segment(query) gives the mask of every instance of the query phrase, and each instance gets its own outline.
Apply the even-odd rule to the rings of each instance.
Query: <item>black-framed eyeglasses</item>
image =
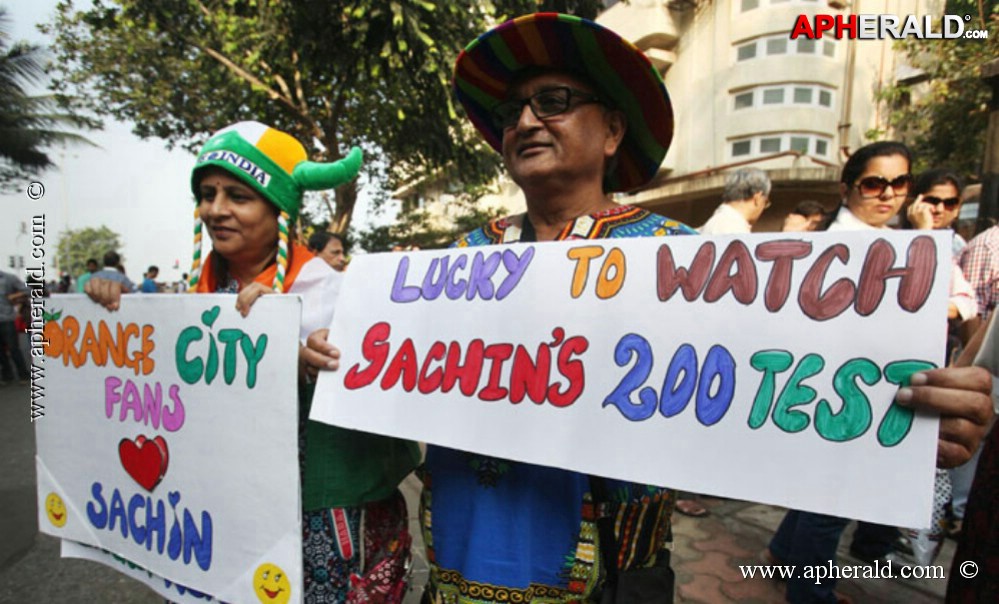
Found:
[[[856,186],[863,197],[878,197],[882,196],[886,189],[890,186],[895,196],[906,195],[913,182],[913,178],[911,174],[903,174],[890,181],[882,176],[869,176],[861,179],[857,182]]]
[[[595,95],[574,89],[567,86],[560,86],[543,90],[527,98],[510,100],[502,103],[493,108],[492,117],[494,124],[501,129],[513,128],[518,122],[525,105],[529,105],[535,117],[541,120],[564,113],[575,106],[590,103],[603,103],[602,99]]]
[[[944,204],[945,208],[949,210],[953,209],[959,205],[961,201],[959,197],[941,198],[934,196],[925,196],[921,197],[921,201],[935,206],[941,203]]]

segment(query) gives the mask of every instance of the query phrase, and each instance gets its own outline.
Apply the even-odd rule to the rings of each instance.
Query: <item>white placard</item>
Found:
[[[899,383],[917,369],[943,364],[950,261],[948,233],[874,232],[624,239],[524,244],[357,257],[348,272],[330,338],[342,351],[341,371],[321,375],[311,417],[324,422],[501,457],[652,484],[906,526],[925,526],[930,516],[937,423],[932,417],[916,417],[892,402]]]
[[[158,576],[127,560],[120,556],[94,547],[63,539],[60,541],[61,547],[61,556],[65,558],[70,557],[94,561],[108,566],[144,584],[174,604],[205,604],[209,602],[217,602],[221,604],[226,604],[208,595],[185,587]]]
[[[109,313],[82,295],[56,296],[47,303],[46,346],[40,383],[44,389],[44,416],[37,420],[39,527],[47,534],[106,550],[156,575],[227,602],[254,602],[260,597],[257,573],[283,577],[274,586],[280,603],[300,601],[302,586],[296,371],[301,300],[295,296],[266,296],[256,301],[247,319],[235,312],[235,296],[213,295],[124,296],[119,312]]]

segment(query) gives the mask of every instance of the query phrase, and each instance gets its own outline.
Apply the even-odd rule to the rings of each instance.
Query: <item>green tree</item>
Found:
[[[55,34],[57,92],[79,91],[91,112],[133,123],[139,137],[156,136],[194,151],[217,127],[239,120],[257,119],[291,133],[306,145],[313,160],[336,161],[354,144],[365,148],[370,180],[383,195],[400,182],[446,165],[456,168],[467,182],[479,182],[496,176],[498,160],[459,117],[450,89],[451,68],[459,49],[497,20],[545,7],[535,0],[458,0],[451,2],[406,0],[95,0],[89,9],[77,11],[69,1],[60,2],[54,23],[44,30]],[[341,186],[328,204],[332,231],[347,230],[358,194],[356,182]],[[595,14],[599,1],[558,3]]]
[[[911,145],[916,155],[915,172],[934,167],[948,166],[975,178],[981,173],[988,119],[988,104],[991,92],[981,78],[981,68],[984,63],[999,56],[999,0],[948,0],[944,13],[972,17],[965,24],[965,31],[988,29],[988,39],[962,39],[933,41],[904,39],[897,42],[909,64],[925,74],[921,78],[887,87],[878,95],[891,109],[889,121],[900,137]],[[875,137],[882,133],[872,132]]]
[[[416,209],[402,213],[395,224],[375,227],[352,234],[351,239],[361,248],[369,252],[389,251],[394,246],[410,247],[415,246],[421,249],[437,249],[447,247],[461,236],[502,215],[502,208],[484,207],[476,202],[479,194],[464,194],[452,202],[458,209],[457,216],[452,223],[446,226],[436,225],[426,210]]]
[[[124,256],[121,251],[122,245],[119,235],[104,225],[98,228],[86,227],[80,229],[64,231],[60,235],[57,247],[58,262],[60,270],[74,276],[81,274],[84,271],[87,259],[94,258],[100,264],[105,253],[109,251],[117,251],[121,256],[124,263]]]
[[[26,87],[42,82],[44,72],[40,47],[21,42],[11,42],[6,9],[0,7],[0,188],[10,188],[13,183],[54,165],[45,149],[49,145],[76,142],[89,143],[83,136],[58,129],[64,127],[86,127],[91,122],[58,110],[55,97],[48,95],[30,95]]]

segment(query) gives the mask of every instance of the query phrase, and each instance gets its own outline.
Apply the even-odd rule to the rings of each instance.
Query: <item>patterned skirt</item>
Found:
[[[397,490],[394,495],[384,500],[355,507],[324,509],[303,513],[304,601],[309,604],[401,603],[405,592],[407,571],[410,559],[411,536],[408,531],[406,504],[402,494]]]

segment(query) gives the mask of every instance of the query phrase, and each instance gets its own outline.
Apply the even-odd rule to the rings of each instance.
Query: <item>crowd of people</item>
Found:
[[[158,266],[154,265],[149,266],[140,284],[136,286],[128,277],[119,253],[115,250],[107,250],[103,256],[103,267],[99,270],[96,258],[89,258],[85,264],[85,270],[75,280],[75,285],[55,290],[55,293],[68,293],[73,292],[84,293],[86,284],[92,277],[99,274],[100,278],[113,280],[123,284],[125,293],[162,293],[166,292],[181,293],[187,291],[188,273],[183,273],[180,279],[172,283],[164,283],[156,281],[160,271]]]
[[[431,568],[425,602],[476,604],[499,602],[671,602],[674,578],[670,566],[671,518],[678,499],[674,490],[483,456],[429,445],[423,462],[416,443],[340,429],[307,419],[318,373],[338,370],[340,353],[326,330],[332,310],[322,301],[346,268],[349,244],[341,235],[318,231],[303,246],[296,241],[295,225],[305,189],[329,189],[354,177],[361,163],[355,152],[334,164],[309,163],[303,145],[289,135],[255,122],[242,122],[219,130],[207,141],[191,174],[198,216],[214,248],[185,281],[195,293],[232,293],[244,315],[264,293],[295,293],[303,296],[298,390],[288,393],[288,412],[299,412],[303,511],[304,601],[329,602],[400,601],[409,547],[406,506],[397,486],[416,467],[424,485],[419,518]],[[509,21],[481,35],[460,54],[454,72],[454,92],[485,142],[501,155],[508,174],[524,193],[527,212],[490,222],[455,242],[461,246],[626,237],[695,236],[699,233],[747,233],[770,205],[771,183],[762,169],[740,169],[729,174],[718,211],[698,230],[639,207],[617,203],[612,195],[641,187],[654,177],[672,141],[672,104],[659,73],[639,49],[603,26],[568,15],[536,14]],[[978,494],[995,492],[996,438],[985,438],[994,418],[991,375],[999,371],[992,327],[986,328],[996,303],[999,270],[999,225],[968,242],[955,238],[956,276],[951,288],[953,356],[968,359],[981,346],[979,367],[956,366],[919,373],[898,393],[898,402],[918,411],[940,414],[938,467],[955,469],[954,523],[974,515],[976,540],[960,547],[996,564],[996,542],[980,538],[997,530],[994,510]],[[911,152],[901,143],[879,141],[856,150],[844,165],[840,182],[842,203],[830,212],[817,201],[802,201],[784,220],[784,231],[886,229],[901,212],[908,228],[950,229],[960,211],[961,180],[947,171],[932,170],[913,180]],[[836,545],[849,519],[791,510],[766,551],[769,561],[805,565],[835,560]],[[120,256],[112,250],[78,279],[78,288],[112,311],[137,287],[120,271]],[[869,561],[887,555],[900,536],[896,528],[871,525],[858,532],[853,548]],[[840,601],[832,581],[788,581],[787,600],[792,603]],[[997,601],[995,572],[953,585],[954,601]],[[17,288],[0,274],[0,337],[9,350],[6,303]],[[335,545],[343,532],[372,546],[362,562]],[[233,153],[268,172],[270,179],[256,180],[218,151]],[[138,290],[157,291],[157,267],[150,266]],[[971,486],[975,460],[988,470],[987,484]]]

